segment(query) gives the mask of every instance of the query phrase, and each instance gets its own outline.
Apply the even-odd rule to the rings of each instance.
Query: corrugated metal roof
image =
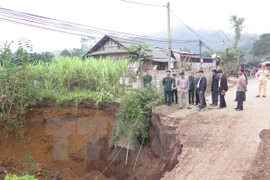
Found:
[[[148,53],[153,57],[153,61],[163,62],[167,62],[168,60],[168,51],[167,49],[157,48],[152,47],[148,45],[143,42],[138,41],[130,39],[120,38],[118,37],[105,35],[102,39],[87,52],[85,56],[97,55],[112,54],[120,53],[124,53],[127,52],[122,50],[104,51],[96,51],[99,49],[108,41],[111,39],[116,42],[120,44],[127,49],[131,47],[133,45],[147,45],[151,50],[152,51]],[[171,52],[172,58],[175,59],[177,58],[175,56],[172,50]]]

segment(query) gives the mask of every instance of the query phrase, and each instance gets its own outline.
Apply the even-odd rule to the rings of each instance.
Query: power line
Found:
[[[168,40],[154,37],[138,35],[129,33],[114,31],[99,28],[95,28],[90,26],[82,25],[83,24],[73,23],[69,22],[46,17],[32,14],[15,11],[3,8],[0,8],[0,13],[6,16],[13,16],[10,18],[14,18],[26,21],[31,21],[31,23],[36,23],[45,25],[44,22],[47,25],[53,26],[57,26],[57,28],[63,28],[71,30],[80,30],[80,32],[91,33],[98,34],[102,34],[121,35],[130,36],[135,38],[139,38],[150,41],[168,42]],[[175,42],[196,42],[193,40],[172,40]]]
[[[0,17],[0,20],[6,22],[10,23],[15,24],[26,26],[29,26],[45,30],[48,30],[57,32],[64,33],[68,34],[73,35],[84,37],[91,37],[91,36],[83,34],[76,33],[65,31],[63,31],[59,30],[46,27],[36,25],[23,23],[21,22],[15,21],[8,19],[7,19]]]
[[[135,4],[147,6],[161,7],[166,7],[168,6],[162,5],[150,4],[137,2],[125,0],[121,0],[121,1]]]
[[[196,37],[198,37],[205,40],[206,41],[210,42],[211,43],[216,43],[218,42],[214,42],[210,41],[197,33],[185,23],[172,11],[170,12],[184,25],[192,32],[196,35],[198,36]]]

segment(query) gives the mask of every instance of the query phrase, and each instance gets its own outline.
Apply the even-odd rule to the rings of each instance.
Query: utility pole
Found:
[[[200,53],[199,51],[200,61],[200,70],[202,70],[202,62],[203,64],[202,60],[202,56],[201,52],[202,48],[202,43],[200,39],[199,40],[199,49]]]
[[[167,14],[168,18],[167,16],[168,20],[167,18],[168,37],[168,70],[171,70],[171,39],[170,24],[170,2],[168,2],[167,5],[167,10],[168,16]]]

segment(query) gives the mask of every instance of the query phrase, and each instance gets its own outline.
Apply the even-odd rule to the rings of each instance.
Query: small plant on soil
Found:
[[[30,168],[30,174],[35,174],[37,169],[39,168],[39,164],[34,162],[36,161],[35,160],[32,154],[31,153],[27,153],[27,158]]]
[[[137,145],[139,141],[141,144],[148,136],[148,123],[151,115],[152,107],[162,104],[162,100],[160,95],[156,91],[153,87],[147,87],[142,89],[136,90],[131,90],[128,92],[126,94],[121,105],[119,112],[117,113],[116,122],[114,126],[110,140],[110,145],[114,145],[116,142],[120,141],[124,147],[130,146],[130,150]]]
[[[33,176],[28,175],[22,176],[18,176],[13,174],[10,174],[6,175],[6,176],[4,180],[38,180]]]

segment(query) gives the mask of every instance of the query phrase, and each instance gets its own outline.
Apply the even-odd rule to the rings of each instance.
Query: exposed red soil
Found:
[[[57,179],[72,180],[79,179],[83,180],[87,179],[91,180],[96,178],[109,164],[118,152],[120,148],[109,147],[108,141],[115,119],[115,113],[119,106],[117,103],[106,104],[102,110],[90,109],[89,107],[93,106],[93,102],[85,102],[81,104],[79,109],[74,108],[74,102],[67,102],[60,108],[55,108],[55,102],[48,100],[39,105],[27,114],[23,136],[19,139],[13,132],[7,139],[2,127],[0,124],[0,179],[3,179],[6,173],[13,173],[20,174],[29,170],[32,167],[27,159],[27,154],[31,153],[35,160],[34,162],[40,164],[35,176],[39,179]],[[165,172],[171,170],[177,162],[177,156],[181,151],[180,142],[175,143],[179,149],[167,151],[166,146],[162,148],[162,143],[165,143],[167,136],[163,135],[160,138],[157,129],[150,128],[150,137],[143,147],[134,171],[133,170],[134,165],[137,154],[137,151],[130,151],[127,165],[125,165],[126,149],[123,149],[117,158],[104,174],[100,176],[99,180],[124,180],[122,179],[137,180],[141,179],[148,180],[155,180],[160,179]],[[162,128],[162,125],[155,125],[155,128]],[[169,138],[173,139],[174,135],[170,133]],[[157,121],[158,123],[158,115],[156,115]],[[39,171],[41,175],[36,175]],[[164,152],[170,152],[165,155]]]

